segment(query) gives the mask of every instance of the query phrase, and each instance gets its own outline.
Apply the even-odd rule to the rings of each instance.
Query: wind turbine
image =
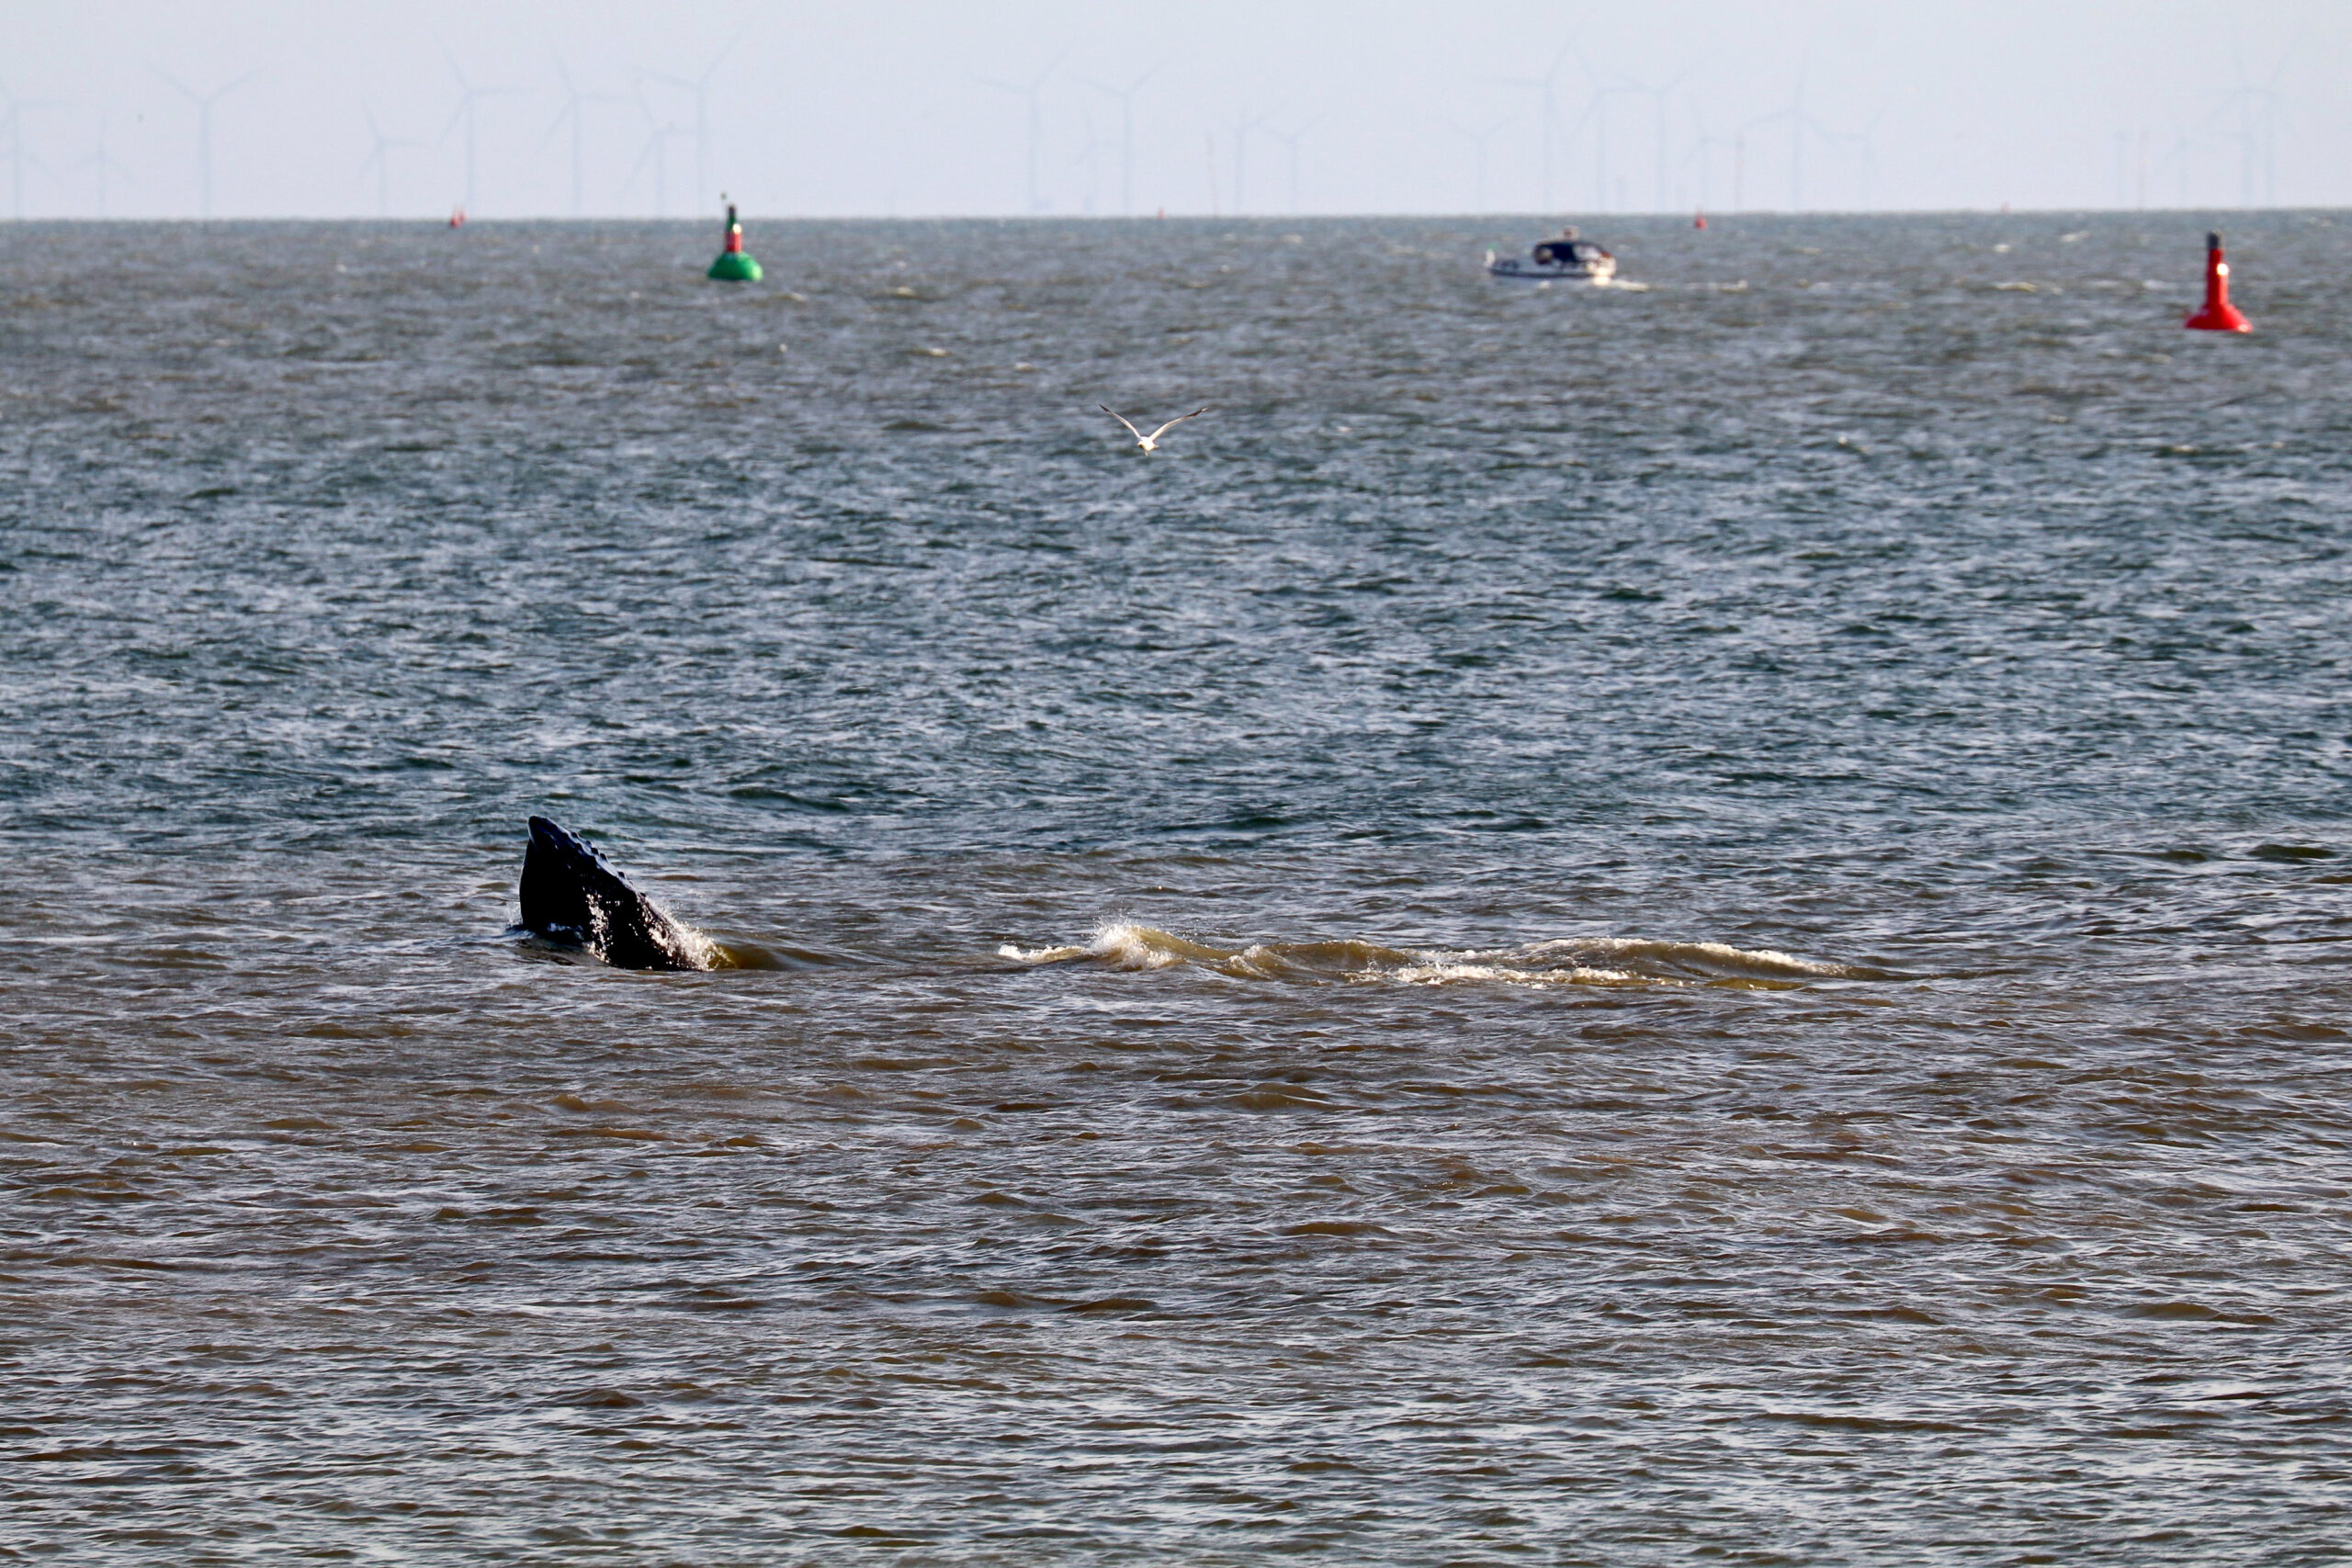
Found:
[[[644,73],[692,94],[695,108],[695,177],[698,201],[707,199],[711,186],[708,152],[709,131],[707,110],[707,91],[713,76],[741,41],[749,29],[747,26],[725,45],[698,76],[689,79],[658,72]]]
[[[372,139],[372,150],[360,167],[359,175],[364,180],[371,167],[375,170],[379,192],[379,217],[389,217],[388,175],[389,153],[395,149],[421,149],[424,144],[414,141],[388,137],[382,131],[369,107],[364,110]]]
[[[112,155],[107,144],[106,117],[100,117],[98,139],[94,152],[73,165],[74,171],[94,170],[96,174],[98,215],[102,219],[108,217],[108,175],[110,172],[129,175],[130,170]]]
[[[1802,211],[1804,138],[1807,129],[1819,129],[1805,114],[1804,107],[1806,78],[1809,73],[1811,44],[1801,56],[1792,99],[1789,107],[1751,118],[1737,128],[1739,163],[1744,165],[1745,143],[1747,131],[1785,120],[1790,126],[1791,212]]]
[[[1271,116],[1261,115],[1254,118],[1244,118],[1234,127],[1234,215],[1239,216],[1246,214],[1246,148],[1248,137],[1251,131],[1264,129]]]
[[[1585,71],[1590,93],[1586,115],[1579,119],[1579,126],[1587,118],[1592,122],[1594,132],[1596,197],[1600,210],[1609,210],[1608,98],[1613,94],[1622,94],[1631,89],[1605,85],[1594,66],[1579,53],[1578,58]],[[1619,206],[1623,207],[1625,199],[1621,182]]]
[[[1288,162],[1289,211],[1295,215],[1300,212],[1298,166],[1299,143],[1304,135],[1317,125],[1323,117],[1319,113],[1288,132],[1274,129],[1269,122],[1264,125],[1265,132],[1285,145]]]
[[[2193,158],[2201,150],[2184,130],[2176,123],[2172,149],[2156,161],[2154,166],[2157,170],[2170,166],[2176,173],[2177,184],[2177,203],[2183,207],[2190,206],[2190,189]]]
[[[1072,169],[1082,164],[1087,171],[1087,194],[1083,200],[1083,211],[1090,216],[1094,214],[1099,204],[1101,152],[1107,144],[1096,136],[1090,111],[1081,110],[1081,119],[1085,133],[1084,146],[1080,154],[1070,162]]]
[[[12,171],[13,216],[20,221],[24,216],[24,169],[29,157],[24,132],[23,114],[29,109],[68,107],[61,100],[21,100],[4,87],[0,87],[0,98],[5,100],[5,111],[0,111],[0,118],[5,118],[9,137]],[[31,158],[37,168],[40,167],[38,158]]]
[[[1802,209],[1802,144],[1803,118],[1794,108],[1786,108],[1757,117],[1743,123],[1739,129],[1740,153],[1744,163],[1746,132],[1786,120],[1792,124],[1791,178],[1792,182],[1791,212]]]
[[[625,191],[632,186],[650,161],[653,167],[656,217],[668,218],[666,170],[667,166],[667,143],[673,138],[686,134],[684,129],[672,122],[660,122],[640,96],[639,106],[650,127],[648,138],[624,187]]]
[[[250,71],[205,95],[198,95],[174,77],[155,67],[157,75],[198,106],[199,179],[199,216],[209,221],[212,213],[211,125],[213,106],[220,98],[259,73],[258,70]]]
[[[1684,160],[1686,164],[1694,160],[1699,164],[1698,209],[1702,212],[1712,207],[1712,177],[1713,159],[1715,150],[1736,145],[1707,131],[1703,119],[1694,116],[1698,132]],[[1735,171],[1735,207],[1736,203],[1737,167]]]
[[[1876,177],[1875,140],[1877,130],[1887,111],[1883,107],[1874,113],[1858,135],[1860,142],[1862,206],[1865,210],[1875,210],[1875,181]]]
[[[1809,70],[1809,56],[1801,62],[1791,107],[1749,119],[1740,129],[1743,135],[1747,130],[1785,119],[1789,123],[1791,139],[1791,212],[1803,211],[1804,137],[1809,130],[1818,135],[1838,137],[1839,133],[1826,130],[1806,114],[1804,107],[1805,82]]]
[[[1805,118],[1804,128],[1816,137],[1827,141],[1851,143],[1857,147],[1860,191],[1860,208],[1865,210],[1871,209],[1875,170],[1874,151],[1875,130],[1885,113],[1882,108],[1860,131],[1838,131]]]
[[[1809,54],[1801,61],[1794,94],[1789,112],[1792,144],[1792,212],[1801,211],[1803,208],[1804,135],[1807,128],[1807,118],[1804,107],[1805,83],[1809,69]]]
[[[554,59],[564,94],[564,103],[542,141],[542,148],[568,120],[571,126],[572,188],[572,214],[576,219],[583,215],[583,173],[584,105],[592,103],[628,103],[632,100],[615,94],[583,94],[577,90],[560,54]]]
[[[2266,86],[2248,85],[2242,58],[2233,62],[2237,85],[2225,95],[2220,118],[2235,107],[2240,127],[2235,136],[2240,151],[2241,207],[2255,207],[2257,164],[2266,175],[2266,201],[2276,204],[2275,160],[2278,121],[2282,99],[2276,88],[2288,62],[2283,56]]]
[[[464,210],[470,214],[475,203],[477,160],[477,107],[481,100],[491,96],[513,96],[514,89],[501,87],[477,87],[471,85],[453,57],[445,51],[445,57],[459,85],[458,107],[438,139],[445,141],[451,131],[463,123],[465,161]]]
[[[1543,74],[1536,77],[1505,77],[1496,79],[1506,85],[1537,89],[1541,96],[1539,140],[1541,157],[1543,207],[1548,213],[1553,208],[1554,175],[1553,150],[1557,121],[1556,100],[1557,75],[1574,50],[1573,40],[1562,44]]]
[[[1484,130],[1475,131],[1457,124],[1452,127],[1456,133],[1470,141],[1475,151],[1475,210],[1483,213],[1486,209],[1487,150],[1488,141],[1510,123],[1510,117],[1506,116],[1497,119]]]
[[[1028,209],[1033,215],[1044,211],[1039,185],[1041,145],[1043,130],[1040,100],[1041,89],[1060,63],[1058,56],[1025,86],[995,79],[983,79],[983,84],[1023,96],[1026,102],[1027,150],[1026,166]]]
[[[1656,169],[1654,191],[1655,210],[1663,214],[1670,209],[1668,195],[1668,106],[1671,94],[1697,70],[1701,62],[1696,62],[1662,85],[1653,86],[1620,73],[1620,80],[1625,84],[1625,90],[1648,96],[1652,98],[1656,119]]]
[[[1122,89],[1084,76],[1079,79],[1081,83],[1119,100],[1122,111],[1121,164],[1122,215],[1132,216],[1133,95],[1162,69],[1156,66],[1136,78]]]

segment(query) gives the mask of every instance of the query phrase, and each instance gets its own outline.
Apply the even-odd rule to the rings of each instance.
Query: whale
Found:
[[[519,889],[520,927],[549,942],[582,951],[615,968],[656,971],[693,971],[711,968],[717,952],[709,941],[678,921],[632,885],[590,843],[545,817],[532,816]]]

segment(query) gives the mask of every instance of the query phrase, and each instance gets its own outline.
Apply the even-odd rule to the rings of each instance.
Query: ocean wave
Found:
[[[1193,966],[1244,979],[1425,986],[1469,983],[1529,987],[1636,987],[1700,985],[1781,988],[1819,980],[1879,978],[1878,973],[1852,965],[1804,959],[1774,950],[1745,950],[1721,942],[1621,938],[1553,939],[1512,947],[1466,950],[1402,949],[1359,939],[1222,947],[1130,920],[1102,924],[1086,942],[1027,948],[1010,943],[999,947],[1000,957],[1029,966],[1090,961],[1111,968],[1139,971]]]

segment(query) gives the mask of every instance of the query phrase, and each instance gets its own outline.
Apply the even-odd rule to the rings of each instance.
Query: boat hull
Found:
[[[1595,287],[1607,287],[1614,283],[1614,265],[1604,269],[1572,266],[1545,267],[1521,262],[1513,257],[1488,263],[1485,270],[1494,277],[1522,281],[1567,283]]]

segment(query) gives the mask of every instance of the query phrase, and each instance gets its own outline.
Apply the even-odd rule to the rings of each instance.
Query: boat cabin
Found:
[[[1613,259],[1598,243],[1579,238],[1577,231],[1572,226],[1565,229],[1558,237],[1537,243],[1533,249],[1532,259],[1541,265],[1589,267],[1604,259]]]

